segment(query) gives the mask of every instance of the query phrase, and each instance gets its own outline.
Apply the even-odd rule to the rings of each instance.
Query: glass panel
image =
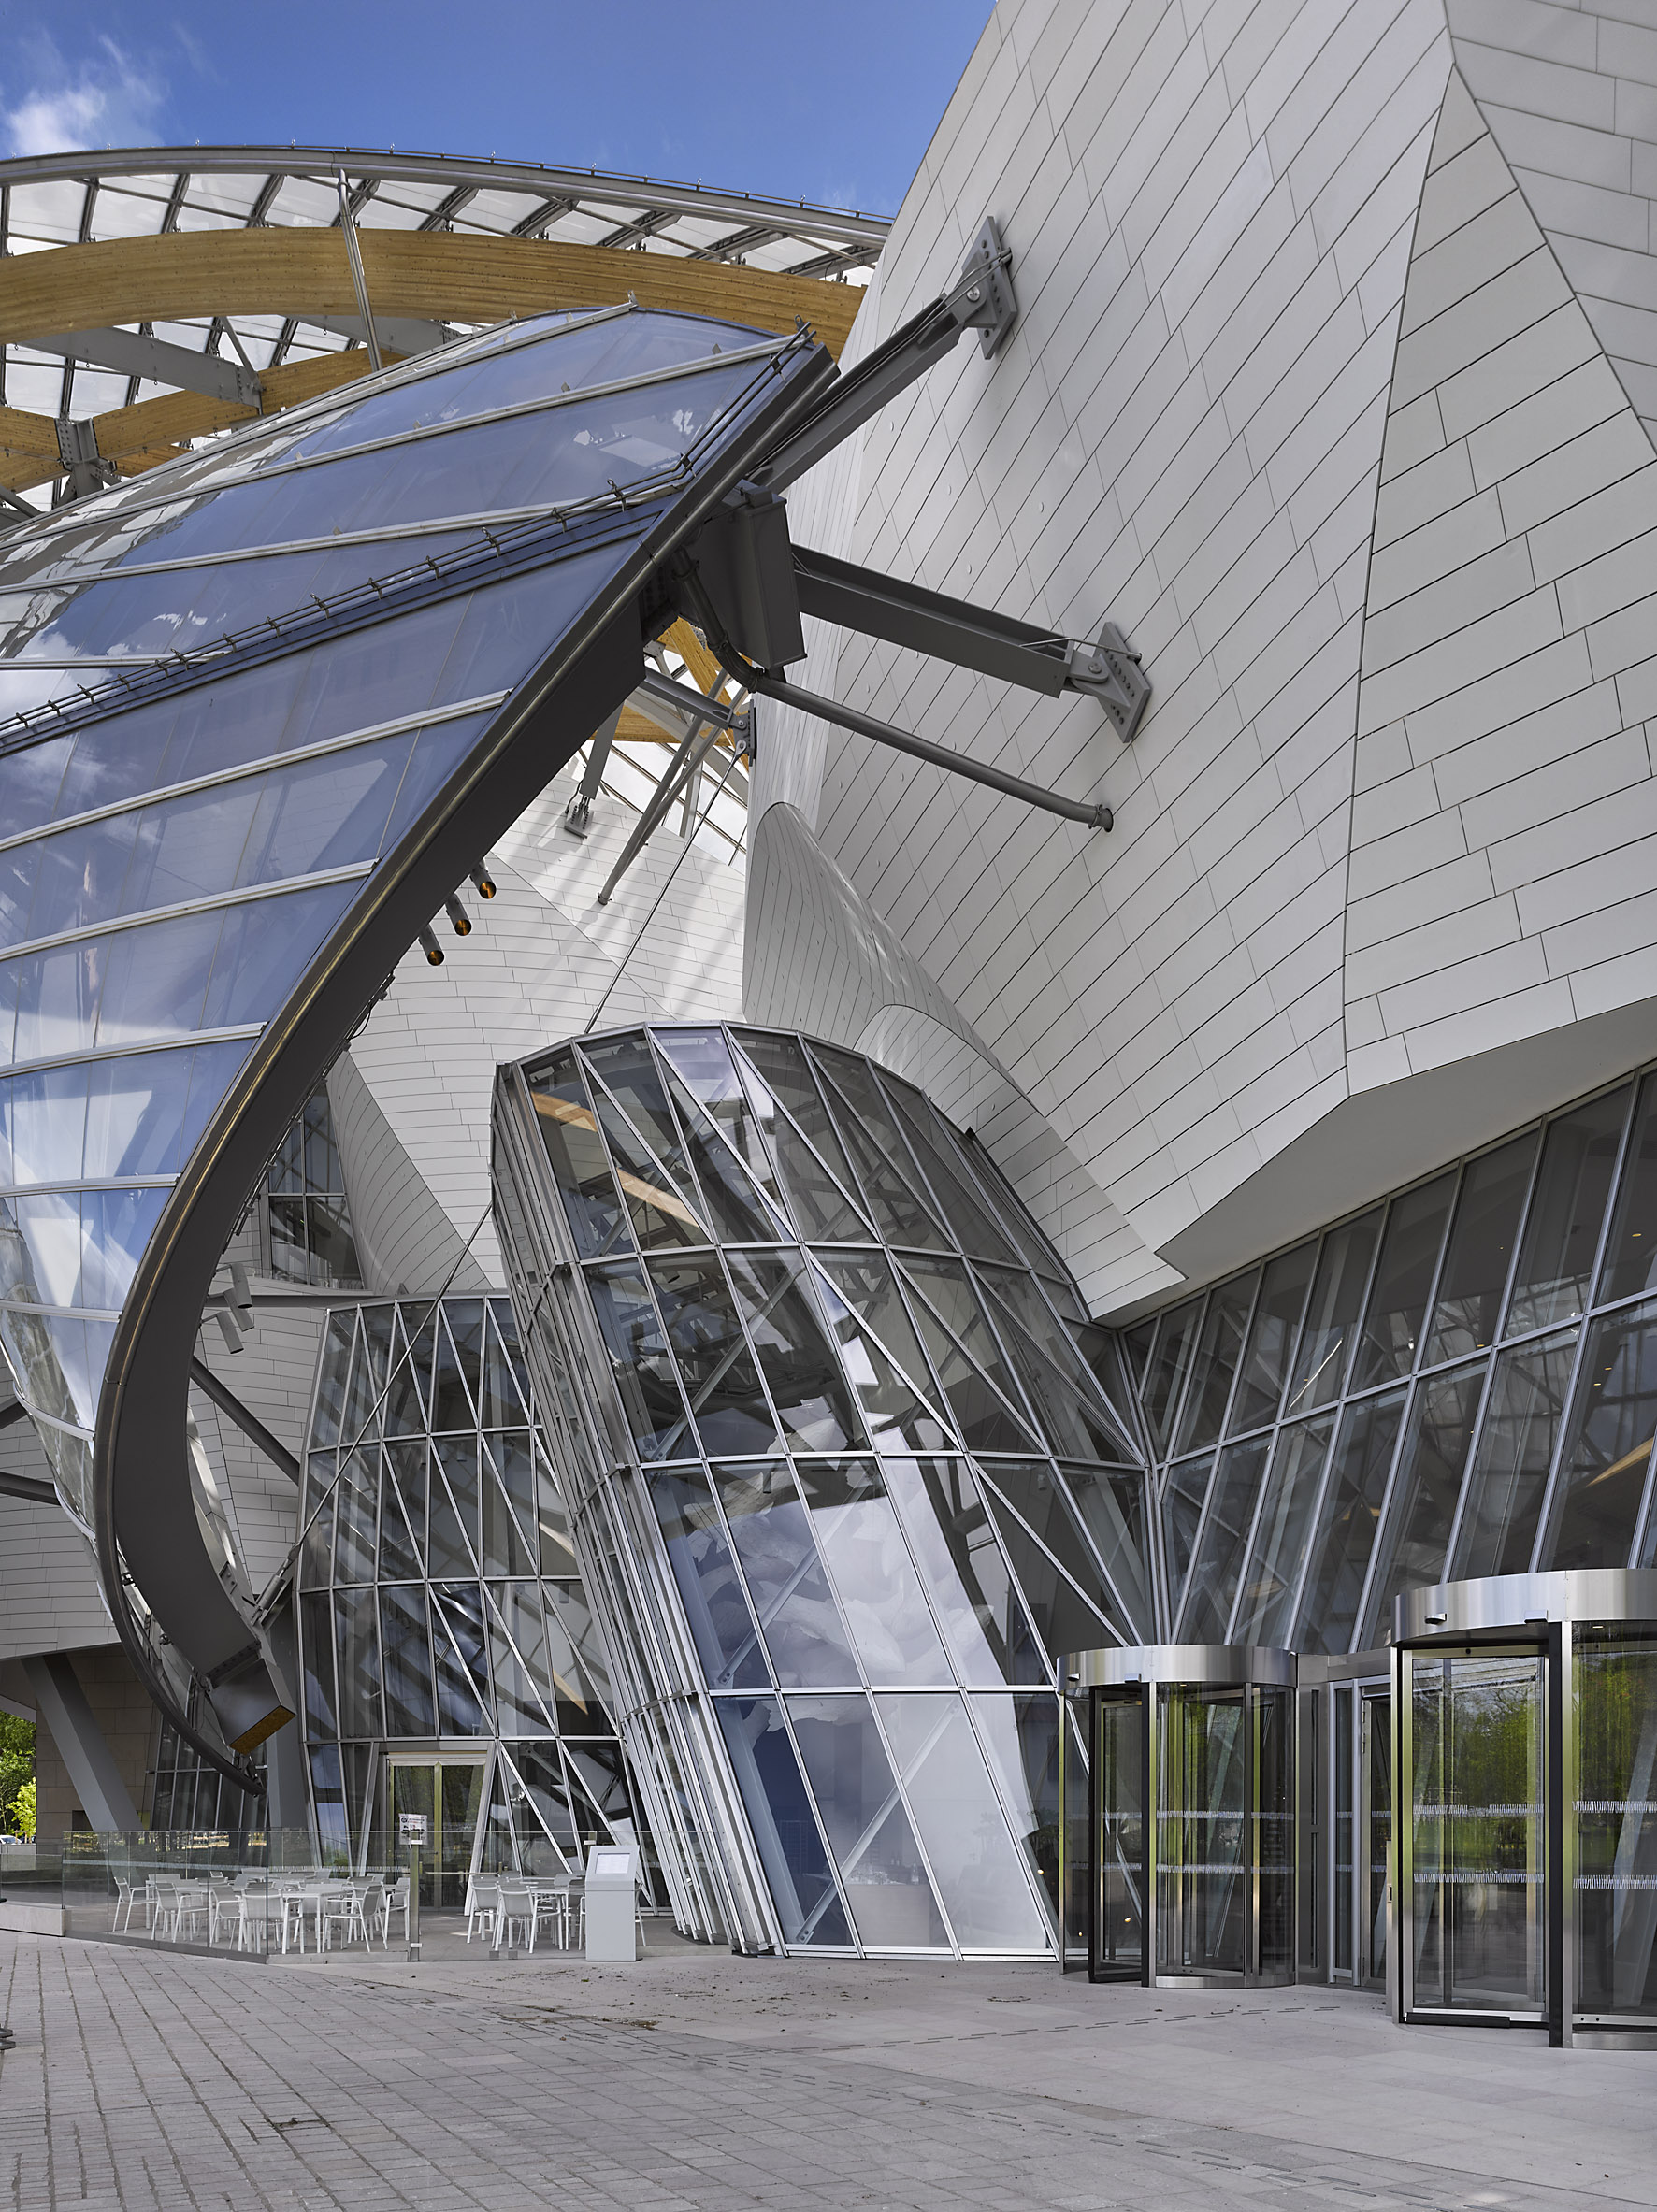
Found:
[[[1139,1978],[1144,1958],[1145,1776],[1143,1693],[1135,1692],[1115,1697],[1095,1697],[1093,1756],[1097,1820],[1091,1842],[1094,1891],[1095,1943],[1091,1972],[1114,1978]]]
[[[1259,1279],[1256,1270],[1211,1292],[1195,1362],[1195,1375],[1180,1426],[1177,1448],[1183,1452],[1213,1444],[1218,1441]]]
[[[1100,1575],[1091,1552],[1082,1537],[1068,1491],[1053,1467],[1046,1461],[1016,1462],[1003,1459],[985,1463],[979,1472],[1012,1506],[1082,1593],[1103,1616],[1120,1625],[1120,1602]]]
[[[1264,1471],[1269,1438],[1229,1447],[1221,1452],[1179,1625],[1180,1641],[1223,1644]]]
[[[1334,1417],[1331,1415],[1278,1431],[1249,1558],[1229,1641],[1239,1644],[1286,1647],[1296,1589],[1304,1556],[1304,1536],[1317,1497]]]
[[[920,1392],[931,1386],[924,1358],[891,1278],[889,1264],[882,1254],[833,1257],[813,1254],[820,1270],[812,1279],[839,1349],[840,1362],[856,1391],[873,1443],[880,1449],[937,1451],[956,1442]],[[919,1385],[904,1374],[863,1324],[872,1306],[882,1328],[895,1330]],[[856,1308],[846,1302],[841,1287],[861,1298]]]
[[[620,1037],[583,1044],[583,1056],[629,1120],[643,1149],[664,1166],[682,1195],[688,1195],[694,1186],[679,1127],[669,1102],[660,1074],[643,1030]]]
[[[878,1685],[949,1685],[953,1676],[877,1462],[871,1459],[800,1459],[795,1462],[796,1475],[868,1680]]]
[[[767,1688],[769,1680],[747,1602],[707,1479],[699,1469],[649,1477],[649,1490],[685,1615],[710,1688]]]
[[[720,1130],[751,1176],[775,1203],[782,1203],[770,1154],[760,1135],[758,1123],[737,1074],[722,1031],[716,1028],[675,1029],[654,1030],[655,1041],[690,1093]]]
[[[554,1732],[554,1723],[540,1698],[538,1676],[544,1678],[546,1668],[543,1628],[539,1594],[532,1585],[509,1585],[493,1587],[488,1593],[488,1639],[498,1726],[511,1732],[547,1736]]]
[[[887,1483],[962,1681],[973,1686],[1044,1682],[1051,1668],[1031,1631],[971,1470],[963,1458],[888,1456],[882,1461]]]
[[[800,1282],[799,1256],[785,1251],[776,1257],[731,1250],[726,1256],[732,1284],[787,1443],[810,1452],[830,1452],[856,1447],[864,1441],[843,1374]]]
[[[1293,1647],[1300,1651],[1341,1653],[1349,1649],[1401,1421],[1405,1393],[1401,1390],[1347,1406],[1308,1549],[1308,1566]]]
[[[1165,1474],[1161,1501],[1161,1515],[1171,1616],[1177,1620],[1181,1597],[1195,1544],[1213,1465],[1213,1458],[1207,1456],[1174,1466]]]
[[[494,1732],[479,1696],[487,1697],[486,1665],[484,1661],[480,1599],[476,1587],[450,1586],[431,1592],[436,1602],[433,1621],[439,1732],[445,1735],[474,1736]],[[463,1643],[458,1647],[454,1639],[456,1622]]]
[[[1534,1131],[1469,1163],[1464,1173],[1427,1343],[1425,1363],[1434,1364],[1484,1349],[1493,1342],[1535,1149]]]
[[[437,1576],[473,1573],[478,1570],[473,1544],[446,1479],[444,1456],[433,1445],[429,1465],[428,1500],[427,1573]],[[452,1447],[450,1455],[458,1479],[471,1473]],[[467,1509],[466,1519],[471,1519],[475,1498],[462,1494],[461,1504]]]
[[[915,1172],[897,1133],[861,1063],[839,1054],[824,1054],[824,1062],[844,1080],[839,1090],[832,1081],[825,1084],[825,1096],[831,1100],[843,1146],[855,1163],[864,1199],[882,1236],[892,1244],[947,1251],[950,1242],[915,1185]],[[868,1110],[861,1117],[845,1094],[848,1089]]]
[[[1410,2004],[1456,2009],[1539,2012],[1542,2004],[1544,1936],[1542,1764],[1543,1662],[1539,1656],[1430,1658],[1413,1656],[1412,1908],[1415,1956]]]
[[[700,1187],[705,1214],[720,1240],[727,1242],[776,1242],[790,1234],[784,1215],[767,1205],[761,1190],[725,1139],[707,1121],[685,1087],[669,1071],[665,1085],[675,1106],[684,1139]]]
[[[533,1671],[550,1680],[557,1726],[564,1740],[609,1735],[612,1728],[605,1710],[610,1695],[607,1675],[587,1600],[580,1584],[569,1582],[545,1582],[540,1587],[545,1611],[545,1660],[526,1649],[522,1640],[518,1648],[533,1662]]]
[[[1578,1630],[1574,1659],[1574,1689],[1579,1769],[1575,1810],[1578,1825],[1576,2008],[1578,2014],[1657,2017],[1657,1642],[1635,1631]]]
[[[1143,1642],[1153,1642],[1156,1635],[1146,1510],[1147,1477],[1133,1470],[1110,1471],[1067,1464],[1061,1471],[1073,1505],[1100,1554],[1127,1617],[1124,1625]]]
[[[392,1444],[385,1448],[382,1462],[382,1492],[379,1579],[383,1583],[418,1579],[425,1572],[417,1538],[424,1535],[425,1521],[425,1452],[423,1444]]]
[[[1114,1641],[1108,1623],[1117,1609],[1102,1589],[1095,1575],[1088,1578],[1100,1602],[1092,1603],[1033,1536],[986,1475],[983,1484],[983,1496],[1010,1560],[1031,1618],[1053,1663],[1063,1654],[1098,1648]]]
[[[540,1135],[562,1200],[578,1254],[594,1257],[609,1251],[625,1236],[624,1217],[602,1142],[577,1070],[574,1053],[568,1049],[526,1077]]]
[[[1157,1721],[1159,1739],[1156,1874],[1158,1973],[1241,1975],[1245,1967],[1247,1927],[1246,1844],[1248,1808],[1245,1693],[1170,1685],[1159,1691]]]
[[[1257,1899],[1253,1968],[1263,1975],[1291,1978],[1294,1967],[1294,1692],[1287,1688],[1255,1688],[1249,1696],[1254,1740],[1253,1860]]]
[[[1281,1400],[1318,1249],[1314,1240],[1270,1262],[1264,1270],[1230,1420],[1228,1432],[1236,1433],[1275,1418]]]
[[[1539,1564],[1556,1570],[1626,1565],[1637,1533],[1657,1428],[1657,1305],[1647,1304],[1592,1323],[1584,1346],[1570,1429],[1562,1453],[1549,1534],[1544,1543]],[[1649,1564],[1653,1553],[1649,1536],[1635,1563]]]
[[[1036,1951],[1046,1949],[1046,1932],[997,1800],[980,1747],[958,1695],[887,1695],[875,1699],[958,1945],[966,1949]]]
[[[383,1732],[376,1628],[373,1606],[354,1594],[335,1599],[336,1646],[338,1664],[339,1733],[342,1737],[375,1738]]]
[[[1395,1199],[1390,1209],[1368,1311],[1350,1383],[1354,1390],[1407,1374],[1413,1367],[1455,1181],[1453,1171]]]
[[[1390,1882],[1390,1862],[1392,1842],[1392,1754],[1391,1695],[1386,1690],[1362,1692],[1360,1756],[1363,1779],[1365,1866],[1362,1889],[1365,1909],[1360,1973],[1366,1986],[1386,1987]]]
[[[986,1211],[975,1189],[944,1148],[945,1141],[934,1128],[928,1101],[887,1076],[880,1085],[905,1134],[935,1201],[961,1248],[973,1257],[1016,1265],[1019,1257]]]
[[[446,1306],[438,1318],[435,1342],[431,1425],[435,1431],[475,1431],[478,1422],[462,1363],[450,1330],[451,1311]]]
[[[650,1271],[702,1449],[705,1454],[762,1452],[776,1445],[776,1429],[752,1356],[743,1338],[731,1294],[715,1255],[700,1259],[652,1260]]]
[[[1569,1393],[1578,1337],[1576,1330],[1505,1353],[1498,1357],[1449,1573],[1451,1579],[1522,1573],[1528,1570],[1548,1478]]]
[[[1633,1296],[1650,1287],[1657,1274],[1657,1073],[1648,1074],[1641,1086],[1619,1199],[1609,1235],[1597,1297],[1600,1303]]]
[[[664,1168],[640,1142],[630,1124],[601,1088],[595,1087],[596,1112],[611,1153],[617,1182],[627,1205],[635,1241],[646,1251],[706,1245],[713,1241]]]
[[[1391,1625],[1391,1602],[1401,1591],[1443,1581],[1449,1536],[1487,1369],[1483,1363],[1450,1374],[1434,1376],[1419,1384],[1411,1406],[1370,1601],[1365,1645],[1378,1645]]]
[[[849,1197],[857,1186],[835,1126],[826,1110],[814,1075],[800,1042],[795,1038],[745,1030],[737,1033],[746,1076],[750,1068],[757,1075],[767,1094],[781,1105]],[[764,1123],[766,1110],[765,1099],[756,1097],[756,1106]]]
[[[390,1737],[430,1737],[434,1729],[432,1679],[425,1590],[420,1585],[383,1587],[379,1594],[385,1675],[385,1734]]]
[[[848,1946],[852,1940],[821,1836],[778,1705],[772,1697],[749,1701],[719,1700],[715,1709],[786,1944]]]
[[[1354,1724],[1355,1689],[1338,1685],[1332,1691],[1333,1749],[1332,1763],[1333,1870],[1332,1920],[1332,1967],[1336,1974],[1350,1975],[1354,1970],[1354,1925],[1356,1735]]]
[[[1010,1697],[980,1694],[969,1700],[1016,1838],[1030,1871],[1045,1893],[1049,1910],[1058,1916],[1059,1771],[1059,1702],[1050,1695]]]
[[[809,1521],[786,1461],[750,1466],[717,1468],[715,1477],[737,1554],[777,1681],[785,1687],[857,1685],[859,1671],[813,1539]]]
[[[1032,1448],[1034,1442],[1015,1409],[1020,1405],[1019,1393],[960,1262],[942,1260],[905,1261],[902,1274],[915,1295],[913,1305],[916,1324],[929,1352],[963,1442],[971,1450],[1019,1452]]]
[[[668,1344],[642,1273],[637,1267],[612,1266],[586,1270],[585,1281],[610,1358],[612,1376],[641,1458],[647,1459],[688,1455],[688,1423]]]
[[[864,1697],[795,1697],[788,1700],[788,1711],[862,1945],[871,1948],[943,1948],[949,1941],[883,1745]]]
[[[1340,1397],[1362,1305],[1381,1218],[1380,1207],[1330,1233],[1325,1238],[1284,1411],[1288,1418],[1333,1401]]]
[[[1195,1300],[1162,1314],[1143,1392],[1144,1411],[1160,1453],[1168,1449],[1172,1425],[1197,1340],[1197,1326],[1203,1301]]]
[[[1135,1463],[1140,1457],[1116,1415],[1102,1398],[1095,1376],[1082,1358],[1075,1343],[1046,1304],[1030,1275],[984,1268],[977,1278],[988,1291],[996,1326],[1030,1406],[1042,1425],[1050,1447],[1062,1457]]]
[[[1513,1334],[1580,1314],[1589,1302],[1600,1233],[1631,1099],[1631,1086],[1625,1086],[1549,1122],[1546,1132],[1540,1173],[1516,1274],[1506,1333]]]

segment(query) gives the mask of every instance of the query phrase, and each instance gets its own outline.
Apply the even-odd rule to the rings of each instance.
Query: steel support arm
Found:
[[[1033,807],[1094,828],[1110,829],[1114,819],[1109,807],[1075,801],[965,756],[787,682],[756,672],[749,680],[753,690],[899,751],[1015,797]]]
[[[107,327],[29,338],[30,349],[173,387],[195,391],[223,401],[258,408],[263,388],[257,376],[240,364],[123,329]]]
[[[199,1357],[191,1357],[191,1380],[223,1412],[270,1462],[298,1487],[302,1480],[302,1471],[296,1457],[287,1450],[228,1387],[220,1381]]]
[[[980,329],[987,356],[999,350],[1017,315],[1006,252],[993,221],[987,220],[953,289],[923,309],[832,384],[823,401],[753,472],[751,481],[771,493],[781,492],[947,353],[968,327]]]
[[[1104,624],[1097,644],[1081,644],[1014,619],[797,545],[792,548],[800,611],[1055,697],[1069,689],[1097,697],[1124,740],[1132,738],[1151,692],[1135,655],[1114,625]]]

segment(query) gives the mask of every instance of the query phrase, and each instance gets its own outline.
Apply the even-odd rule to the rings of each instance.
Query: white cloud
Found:
[[[50,39],[36,40],[22,73],[29,79],[13,92],[18,77],[0,84],[0,145],[9,156],[28,156],[109,146],[132,146],[154,143],[166,88],[161,80],[142,71],[113,40],[104,37],[93,58],[72,70]]]

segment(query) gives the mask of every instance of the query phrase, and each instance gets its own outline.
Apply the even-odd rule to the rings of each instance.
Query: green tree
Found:
[[[31,1824],[33,1819],[36,1750],[36,1725],[8,1713],[0,1712],[0,1831],[22,1832],[16,1808],[22,1791],[28,1787]]]
[[[12,1831],[32,1842],[35,1838],[36,1816],[36,1780],[32,1776],[19,1789],[12,1804],[10,1817],[14,1825]]]

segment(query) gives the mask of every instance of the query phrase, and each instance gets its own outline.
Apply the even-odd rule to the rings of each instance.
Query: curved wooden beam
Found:
[[[365,228],[358,231],[369,299],[376,314],[486,323],[558,309],[617,304],[631,294],[644,307],[699,313],[785,333],[804,317],[838,356],[862,297],[862,288],[675,255],[511,237]],[[343,234],[336,228],[283,227],[165,234],[59,248],[0,259],[0,343],[119,324],[243,315],[354,316],[358,311]]]

